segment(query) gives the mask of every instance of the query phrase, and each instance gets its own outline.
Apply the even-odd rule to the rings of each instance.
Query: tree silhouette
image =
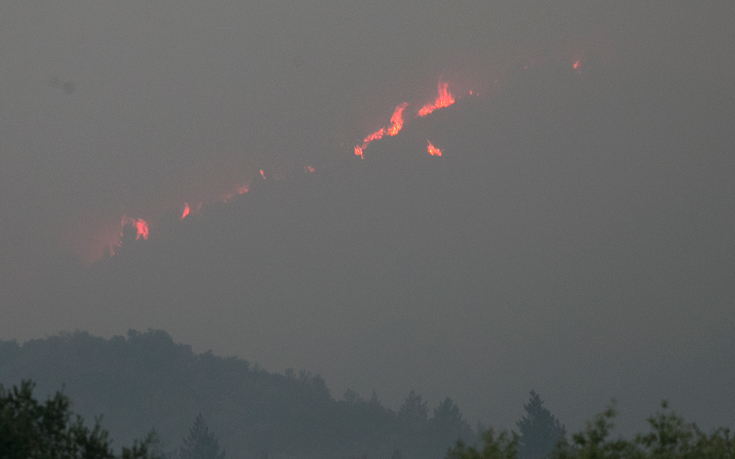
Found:
[[[433,416],[430,421],[430,438],[428,439],[432,444],[432,451],[445,451],[459,440],[463,441],[470,444],[474,443],[477,439],[469,424],[465,420],[459,408],[450,397],[446,397],[433,411]]]
[[[564,426],[551,414],[549,410],[543,407],[543,402],[535,391],[530,391],[531,396],[528,403],[523,405],[527,414],[519,421],[516,424],[520,432],[518,448],[518,459],[540,459],[548,456],[555,448],[559,442],[564,440],[566,432]]]
[[[178,455],[178,459],[225,459],[225,452],[220,450],[218,439],[213,433],[209,432],[206,422],[200,413],[196,418],[194,424],[190,429],[188,436],[182,439],[183,444]]]
[[[7,459],[78,459],[112,459],[116,457],[111,448],[108,433],[96,419],[93,429],[88,428],[80,416],[73,421],[69,398],[60,392],[42,404],[33,397],[34,383],[29,380],[23,380],[20,385],[7,390],[0,384],[0,458]],[[152,459],[160,456],[152,448],[158,441],[153,431],[143,442],[136,441],[132,448],[123,447],[120,458],[125,459]]]
[[[447,397],[444,401],[439,404],[433,411],[432,423],[440,430],[445,430],[453,433],[471,429],[465,420],[458,406],[453,401],[451,398]]]
[[[409,422],[415,422],[422,423],[426,421],[428,417],[428,413],[427,402],[423,401],[422,396],[414,392],[416,391],[411,390],[403,405],[399,409],[398,416]]]

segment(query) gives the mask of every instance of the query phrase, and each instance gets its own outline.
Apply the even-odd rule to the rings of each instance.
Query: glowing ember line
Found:
[[[367,144],[375,140],[379,140],[380,139],[384,136],[386,132],[385,128],[381,128],[381,129],[371,134],[364,139],[364,143]]]
[[[184,203],[184,208],[181,217],[180,217],[182,220],[187,217],[190,213],[190,207],[188,203]]]
[[[262,169],[259,171],[261,176],[265,181],[266,177],[263,170]]]
[[[447,91],[448,83],[439,81],[438,86],[438,93],[436,101],[432,104],[426,105],[419,110],[418,116],[422,117],[427,115],[431,113],[437,109],[447,107],[453,104],[455,100],[452,94]]]
[[[388,127],[384,127],[365,137],[361,145],[356,145],[354,151],[356,156],[360,156],[364,160],[363,151],[372,141],[382,139],[385,135],[394,136],[401,130],[404,123],[402,115],[403,112],[409,103],[405,102],[400,104],[396,107],[390,120],[390,124]]]
[[[405,102],[400,104],[396,107],[392,116],[390,120],[390,125],[387,130],[388,135],[395,136],[401,129],[404,123],[403,119],[402,114],[404,110],[409,104]]]
[[[426,141],[428,142],[427,151],[431,156],[437,156],[441,158],[442,154],[441,150],[433,146],[433,145],[430,141]]]
[[[142,238],[146,240],[148,239],[149,231],[148,225],[146,221],[142,219],[138,218],[131,218],[123,215],[121,222],[121,231],[120,235],[122,238],[123,234],[122,229],[126,226],[130,226],[136,229],[136,240]]]

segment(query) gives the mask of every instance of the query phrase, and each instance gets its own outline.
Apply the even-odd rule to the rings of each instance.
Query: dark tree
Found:
[[[445,451],[459,440],[472,444],[476,441],[476,437],[470,426],[464,418],[458,406],[448,397],[433,410],[433,417],[430,421],[431,429],[431,440],[434,445],[435,450],[441,451]]]
[[[564,441],[566,432],[564,426],[551,414],[549,410],[543,407],[543,402],[537,393],[531,391],[531,396],[528,403],[523,405],[527,414],[519,421],[516,424],[519,430],[518,459],[541,459],[546,457],[554,450],[558,443]]]
[[[412,390],[409,394],[404,403],[399,409],[398,416],[404,420],[410,422],[422,423],[427,421],[428,413],[427,402],[423,401],[422,396],[416,393]]]
[[[447,397],[444,401],[439,404],[433,411],[433,415],[432,422],[439,431],[462,432],[471,432],[471,429],[465,420],[458,406],[453,401],[451,398]]]
[[[202,415],[200,413],[196,418],[193,426],[190,428],[189,435],[183,439],[183,445],[178,455],[178,459],[225,459],[225,452],[220,450],[220,446],[217,438],[215,434],[209,431],[207,424]]]
[[[483,445],[481,450],[474,446],[467,446],[463,441],[458,441],[455,447],[449,450],[445,456],[445,459],[517,459],[518,436],[513,432],[500,431],[497,435],[493,429],[488,429],[482,433]]]
[[[0,383],[0,459],[111,459],[115,457],[111,448],[107,430],[102,429],[97,419],[93,428],[87,427],[81,417],[77,416],[73,421],[69,398],[59,392],[42,404],[33,397],[34,383],[24,379],[19,387],[15,386],[10,390],[6,390]],[[136,442],[132,448],[122,447],[122,459],[144,459],[153,457],[149,447],[156,441],[154,434],[150,434],[146,440],[140,443]]]

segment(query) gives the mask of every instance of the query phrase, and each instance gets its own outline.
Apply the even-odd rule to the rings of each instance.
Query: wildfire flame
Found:
[[[442,153],[440,149],[436,148],[430,141],[426,141],[428,142],[427,151],[431,156],[436,156],[441,157]]]
[[[357,156],[364,158],[363,151],[372,141],[382,139],[385,135],[394,136],[401,130],[404,123],[402,115],[403,112],[408,105],[407,101],[397,105],[390,119],[390,125],[382,128],[365,137],[361,145],[356,145],[354,151]]]
[[[371,134],[364,139],[364,143],[369,143],[375,140],[381,139],[385,134],[386,132],[385,128],[381,128],[381,129]]]
[[[387,130],[388,135],[395,136],[401,129],[404,123],[403,119],[402,114],[404,110],[409,104],[405,102],[400,104],[396,107],[392,116],[390,120],[390,125]]]
[[[137,231],[135,240],[142,238],[146,241],[148,239],[149,231],[148,225],[146,221],[140,218],[131,218],[123,215],[121,222],[121,230],[120,237],[124,236],[122,230],[127,226],[133,227]]]
[[[244,194],[249,192],[249,185],[245,185],[238,188],[234,191],[229,193],[219,200],[221,202],[228,202],[234,198],[235,196]],[[202,205],[203,204],[200,204],[198,209],[196,210],[199,211]]]
[[[120,246],[124,232],[126,238],[131,238],[135,233],[135,240],[147,240],[149,235],[148,223],[144,219],[122,216],[120,238],[117,243],[113,242],[116,229],[115,220],[111,221],[105,228],[104,242],[113,254],[115,248]],[[408,101],[396,105],[388,124],[368,135],[354,147],[354,154],[363,158],[364,150],[374,141],[381,139],[386,136],[395,136],[401,131],[404,125],[404,112],[409,105]],[[450,83],[439,80],[437,87],[437,95],[434,102],[423,106],[416,112],[410,111],[408,117],[409,121],[417,116],[424,117],[441,108],[447,107],[455,103],[455,97],[448,89]],[[571,65],[573,70],[577,73],[581,73],[585,67],[587,61],[583,54],[577,53],[565,60],[565,65]],[[214,201],[218,202],[226,202],[241,194],[248,193],[250,178],[247,185],[231,188],[229,193]],[[197,214],[205,203],[200,202],[194,207],[185,201],[181,210],[180,219],[183,220],[188,217]],[[442,157],[442,151],[427,140],[427,151],[430,156]],[[315,169],[310,165],[305,165],[304,174],[314,173]],[[272,174],[272,179],[277,181],[284,176],[275,170]],[[523,68],[528,69],[535,66],[535,62],[531,60]],[[468,95],[476,97],[480,95],[474,90],[470,90]],[[262,169],[258,171],[263,180],[266,180],[266,175]],[[496,79],[492,82],[497,85],[500,81]]]
[[[431,113],[437,109],[447,107],[453,104],[455,100],[452,94],[448,90],[448,83],[440,81],[438,84],[438,93],[437,98],[433,104],[429,104],[422,107],[418,112],[418,116],[422,117],[427,115]]]
[[[354,147],[355,155],[363,157],[363,151],[371,142],[381,139],[386,136],[395,136],[402,130],[404,123],[404,111],[409,106],[409,102],[403,102],[396,106],[390,118],[389,124],[366,136],[361,143]],[[148,222],[140,218],[132,218],[124,215],[121,221],[120,239],[116,245],[109,247],[110,253],[114,255],[115,247],[119,246],[126,231],[132,236],[132,230],[135,230],[135,240],[148,240],[149,232]],[[448,83],[439,81],[438,86],[438,93],[435,103],[423,106],[418,112],[418,116],[425,116],[440,108],[447,107],[455,102],[454,96],[448,91]],[[180,221],[198,212],[202,208],[202,203],[192,208],[188,202],[184,202],[180,217]],[[225,195],[222,201],[226,202],[241,194],[248,193],[250,185],[244,185]],[[442,152],[429,141],[427,151],[432,156],[442,156]],[[310,174],[315,172],[315,168],[308,164],[304,169],[304,173]],[[263,180],[266,180],[266,173],[260,168],[259,173]],[[273,177],[278,180],[278,173]],[[474,94],[470,90],[470,95]]]

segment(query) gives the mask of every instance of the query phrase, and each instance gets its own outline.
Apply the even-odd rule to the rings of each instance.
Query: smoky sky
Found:
[[[645,3],[424,1],[420,2],[143,2],[6,1],[0,19],[0,270],[4,316],[0,336],[22,340],[79,328],[107,336],[131,329],[162,328],[196,349],[244,357],[269,369],[302,368],[322,373],[337,397],[349,386],[366,396],[373,390],[394,406],[412,388],[434,400],[451,395],[470,418],[507,426],[517,417],[528,390],[537,389],[560,418],[575,427],[615,396],[630,418],[642,419],[664,397],[705,425],[735,423],[725,408],[734,374],[725,364],[733,358],[733,156],[734,6],[716,3],[652,2]],[[440,78],[457,94],[480,94],[406,125],[400,136],[373,143],[362,161],[351,153],[356,142],[385,124],[396,105],[409,101],[411,108],[433,100]],[[148,220],[152,238],[89,266],[118,235],[122,215]],[[208,204],[189,220],[177,221],[184,202]],[[426,139],[445,151],[441,159],[425,155]],[[243,185],[251,190],[227,203],[216,202]]]

